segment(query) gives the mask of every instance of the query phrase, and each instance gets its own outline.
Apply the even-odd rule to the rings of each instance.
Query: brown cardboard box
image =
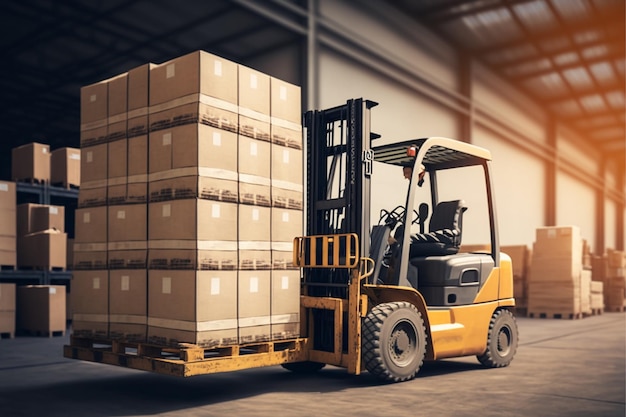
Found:
[[[66,147],[54,150],[51,154],[51,184],[60,185],[67,187],[72,186],[79,187],[81,180],[80,172],[81,168],[81,153],[80,149]]]
[[[219,241],[237,241],[237,204],[217,201],[190,199],[150,203],[148,210],[148,234],[150,240],[196,240]]]
[[[268,207],[263,207],[241,204],[238,209],[239,235],[239,241],[253,241],[270,242],[271,238],[271,209]]]
[[[581,288],[579,284],[568,284],[558,281],[546,281],[542,282],[530,281],[528,288],[528,313],[538,317],[542,314],[546,313],[548,318],[553,318],[552,314],[577,314],[582,313],[581,306]]]
[[[148,258],[149,269],[219,270],[231,271],[237,269],[238,260],[237,241],[229,242],[219,241],[215,242],[207,241],[185,240],[152,240],[148,242],[149,249]]]
[[[149,138],[150,142],[149,151],[149,165],[150,173],[160,172],[172,169],[191,167],[203,167],[210,168],[214,171],[223,170],[237,172],[237,137],[235,133],[202,124],[188,124],[150,133]]]
[[[271,177],[273,182],[280,186],[279,184],[284,183],[301,185],[303,182],[302,155],[302,151],[298,149],[279,146],[272,146],[271,171]],[[293,186],[283,186],[280,188],[293,188]]]
[[[108,242],[122,242],[141,241],[145,243],[147,239],[147,204],[133,204],[129,205],[108,206]]]
[[[103,206],[104,207],[98,207],[80,208],[75,211],[75,239],[76,243],[107,243],[107,222],[108,220],[107,207]]]
[[[301,91],[300,87],[272,77],[270,80],[271,96],[270,101],[272,119],[281,119],[296,124],[301,124],[302,120],[301,101]]]
[[[0,211],[11,210],[16,210],[16,187],[14,182],[8,181],[0,181]]]
[[[130,270],[113,270],[109,271],[110,288],[109,297],[109,327],[110,337],[115,338],[136,341],[142,341],[146,339],[147,331],[147,270],[143,269],[134,269]]]
[[[50,182],[50,149],[48,145],[37,143],[30,143],[12,149],[12,180],[35,180],[43,182]]]
[[[94,336],[105,337],[109,336],[108,322],[109,308],[109,279],[107,270],[94,270],[92,271],[74,271],[72,282],[72,303],[73,311],[72,326],[74,335],[94,337]]]
[[[29,207],[31,216],[30,223],[30,227],[27,233],[32,233],[51,229],[55,229],[61,232],[65,232],[65,206],[47,205],[29,205],[32,207]]]
[[[134,242],[109,242],[107,253],[108,267],[110,270],[117,269],[147,269],[148,249],[147,251],[148,241],[136,241]]]
[[[16,228],[17,236],[23,236],[31,233],[35,231],[33,225],[33,212],[35,207],[43,207],[43,205],[32,203],[28,203],[24,204],[21,204],[16,207]]]
[[[267,241],[266,242],[260,241],[237,241],[238,251],[239,270],[268,270],[272,268],[271,257],[271,242]]]
[[[267,207],[271,207],[272,196],[271,187],[267,183],[266,179],[259,177],[254,177],[243,175],[240,175],[239,190],[239,202],[243,204]],[[257,181],[261,183],[247,183],[242,180],[248,180]]]
[[[252,180],[245,180],[246,176],[251,176],[258,177],[269,180],[270,176],[271,149],[270,143],[239,135],[239,149],[238,154],[240,181],[249,182],[255,182]],[[268,180],[267,185],[270,185]]]
[[[298,124],[289,124],[287,123],[283,125],[273,123],[270,128],[271,132],[271,139],[272,143],[278,145],[296,149],[303,149],[302,125]]]
[[[238,185],[236,180],[199,176],[195,173],[202,171],[194,168],[174,170],[167,173],[174,175],[180,174],[182,176],[171,177],[168,175],[152,174],[149,186],[149,194],[151,202],[156,202],[168,200],[201,198],[209,200],[213,200],[236,203],[238,200]],[[231,178],[237,174],[226,176]]]
[[[128,176],[128,141],[125,137],[114,141],[110,141],[107,145],[108,146],[107,153],[108,166],[107,173],[107,178],[110,179],[124,178]]]
[[[153,67],[150,71],[150,90],[149,94],[150,106],[168,102],[175,99],[198,93],[237,104],[237,64],[222,58],[203,51],[196,51]]]
[[[207,96],[195,94],[160,105],[150,107],[148,120],[151,131],[156,131],[168,129],[178,126],[190,124],[202,124],[218,128],[218,129],[237,133],[239,119],[237,105],[217,99],[213,99]]]
[[[80,189],[78,199],[78,207],[81,208],[102,206],[107,204],[108,192],[108,188],[105,180],[89,183],[83,183]]]
[[[102,181],[107,179],[108,172],[108,145],[105,143],[82,148],[81,163],[81,180],[83,183],[96,182],[101,182],[101,186],[106,185],[106,181],[102,182]]]
[[[128,73],[128,103],[127,126],[127,137],[132,138],[138,136],[147,136],[148,132],[149,85],[149,79],[150,69],[156,65],[150,63],[131,69]]]
[[[529,278],[530,281],[560,281],[573,282],[580,279],[580,275],[582,271],[582,259],[580,258],[573,259],[568,257],[540,258],[533,257]]]
[[[25,267],[41,269],[66,269],[67,253],[67,234],[50,229],[45,231],[41,231],[18,237],[17,242],[17,263],[18,267]]]
[[[238,288],[236,271],[174,271],[150,270],[148,282],[148,341],[175,345],[180,342],[192,343],[209,347],[230,345],[238,343],[237,320],[237,294]]]
[[[0,312],[12,311],[16,311],[16,284],[10,283],[0,283]]]
[[[244,113],[240,113],[238,120],[238,124],[239,128],[238,132],[240,137],[244,136],[266,142],[271,142],[271,131],[269,117],[240,108],[240,111],[247,111]]]
[[[81,88],[81,130],[86,130],[95,122],[106,121],[108,114],[108,86],[107,79]]]
[[[16,311],[0,311],[0,336],[3,336],[4,334],[8,334],[9,338],[13,338],[15,336],[16,316]]]
[[[108,261],[107,242],[102,242],[100,243],[74,243],[73,268],[75,270],[99,270],[106,269],[108,265]]]
[[[300,330],[300,290],[301,282],[299,270],[276,270],[271,272],[271,328],[272,340],[298,337]]]
[[[106,119],[95,125],[91,128],[81,130],[80,135],[80,144],[81,148],[94,145],[106,143],[108,139],[108,126]]]
[[[17,265],[16,237],[0,237],[0,266],[9,267],[7,268],[13,267],[14,269]],[[14,249],[2,249],[2,247],[6,247],[11,245]]]
[[[583,244],[580,232],[580,228],[576,226],[556,226],[554,227],[541,227],[536,229],[536,240],[533,246],[533,258],[571,257],[582,260],[582,254]]]
[[[608,264],[609,268],[626,268],[626,252],[611,249],[607,249],[607,254]]]
[[[239,338],[239,343],[250,343],[270,340],[271,336],[270,319],[271,283],[270,271],[238,271],[238,316]]]
[[[272,269],[278,270],[291,269],[297,269],[293,263],[293,241],[285,242],[281,242],[273,241],[271,245],[272,251]]]
[[[301,210],[295,210],[276,208],[272,208],[272,213],[271,240],[274,242],[292,242],[294,238],[303,234],[303,215]]]
[[[65,333],[66,325],[66,288],[62,285],[29,285],[17,287],[17,330],[29,333],[37,333],[46,334],[51,336],[55,332]]]
[[[293,189],[286,189],[273,186],[271,190],[272,200],[272,207],[279,208],[285,208],[297,210],[303,210],[303,196],[302,187],[296,187],[294,183],[290,185],[294,185]],[[288,185],[290,184],[280,183],[280,185]]]
[[[127,171],[127,175],[131,177],[138,176],[146,176],[148,173],[148,135],[142,135],[134,137],[128,139],[128,147],[127,160],[128,164]],[[135,182],[147,182],[147,177],[145,178],[137,178]]]
[[[530,264],[531,260],[530,255],[530,251],[527,245],[511,245],[507,246],[501,246],[501,251],[509,255],[512,261],[513,275],[522,278],[526,278],[527,274]]]
[[[16,211],[16,198],[15,183],[9,182],[4,182],[0,181],[0,236],[7,237],[15,237],[17,233],[16,220],[17,222]]]
[[[270,79],[269,75],[242,65],[238,65],[238,102],[240,109],[240,113],[255,118],[259,117],[255,113],[262,115],[270,116]],[[249,113],[250,109],[254,113]]]
[[[124,73],[108,80],[108,117],[107,122],[108,126],[107,139],[113,141],[126,138],[127,134],[127,113],[128,91],[128,74]]]

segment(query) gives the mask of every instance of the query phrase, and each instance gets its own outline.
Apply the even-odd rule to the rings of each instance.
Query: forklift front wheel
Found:
[[[380,304],[374,307],[366,317],[363,323],[362,349],[363,361],[367,370],[374,375],[386,381],[393,382],[399,382],[409,380],[415,377],[422,365],[426,350],[426,333],[423,319],[420,313],[413,304],[406,302],[391,302]]]
[[[487,341],[487,348],[483,354],[477,356],[478,360],[486,367],[495,368],[508,366],[515,355],[518,343],[518,331],[517,324],[513,315],[509,310],[503,309],[498,309],[493,314],[491,318]]]
[[[285,369],[286,369],[295,373],[299,373],[303,374],[312,373],[316,372],[322,369],[326,364],[317,362],[310,361],[306,361],[300,362],[287,363],[280,365]]]

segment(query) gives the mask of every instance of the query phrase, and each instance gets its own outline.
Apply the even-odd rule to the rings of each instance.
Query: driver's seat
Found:
[[[425,233],[411,234],[410,257],[412,258],[420,256],[437,256],[455,254],[457,253],[461,244],[462,230],[462,222],[463,214],[467,209],[463,200],[454,200],[452,201],[440,202],[434,209],[429,222],[429,232]]]

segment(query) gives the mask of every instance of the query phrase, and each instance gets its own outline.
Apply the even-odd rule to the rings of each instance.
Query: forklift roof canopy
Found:
[[[485,161],[491,160],[491,153],[486,149],[457,140],[440,137],[432,137],[428,138],[417,139],[373,147],[374,153],[374,160],[379,162],[401,166],[414,166],[415,162],[422,158],[421,162],[428,172],[429,171],[475,165],[483,165]],[[411,147],[416,147],[416,156],[408,156],[407,149]]]

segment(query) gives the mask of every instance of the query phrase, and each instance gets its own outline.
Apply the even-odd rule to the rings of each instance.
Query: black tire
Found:
[[[406,381],[414,378],[422,366],[426,350],[427,338],[423,318],[415,306],[407,302],[392,302],[376,305],[363,321],[362,354],[365,367],[371,373],[382,380],[390,382],[397,382]]]
[[[483,354],[476,357],[484,367],[495,368],[504,367],[509,365],[513,359],[517,349],[518,343],[518,330],[516,321],[513,315],[509,310],[503,309],[499,309],[494,312],[491,318],[488,334],[486,351]]]
[[[280,365],[284,368],[292,372],[304,374],[313,373],[318,371],[325,367],[326,364],[317,362],[309,361],[302,362],[287,363]]]

